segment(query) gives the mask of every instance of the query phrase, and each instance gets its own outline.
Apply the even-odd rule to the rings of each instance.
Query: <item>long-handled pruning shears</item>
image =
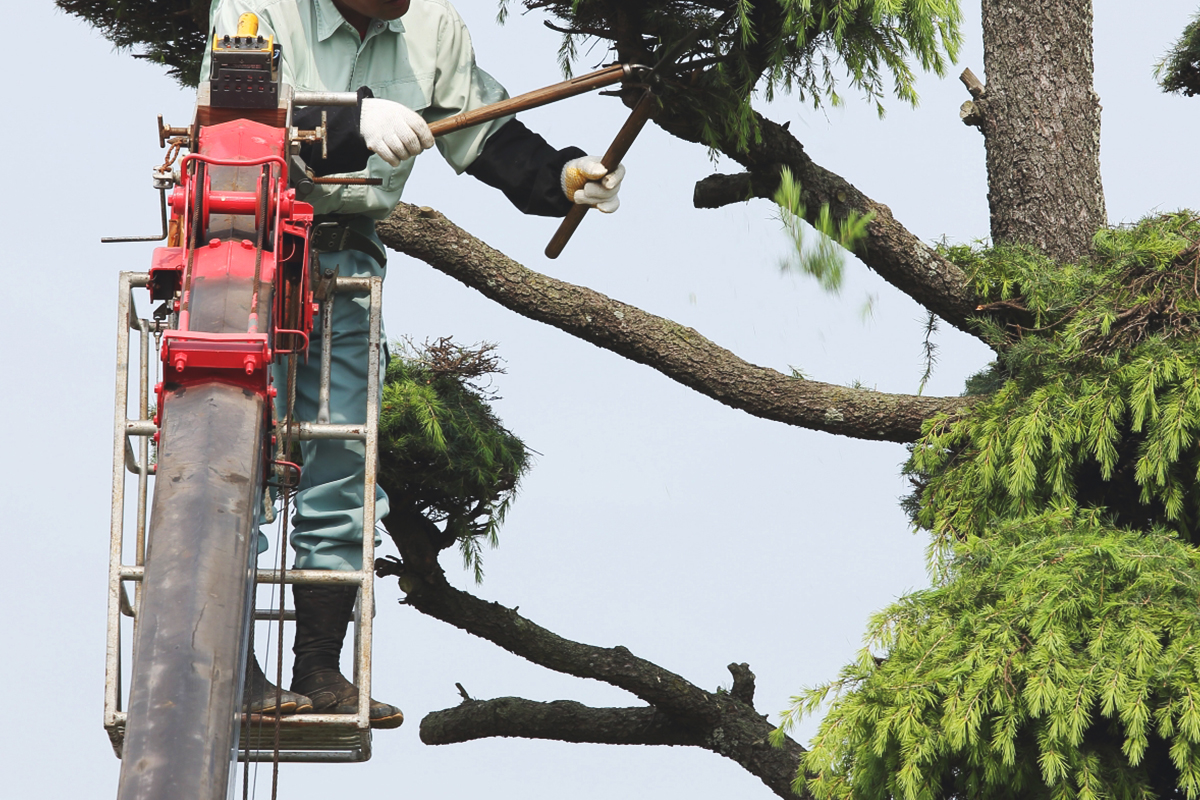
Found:
[[[653,67],[633,64],[617,64],[565,81],[430,123],[430,131],[436,137],[552,103],[621,82],[631,82],[644,88],[629,117],[600,161],[610,172],[618,167],[651,115],[655,104],[654,81],[664,67],[674,61],[694,37],[686,37],[671,46]],[[294,106],[351,106],[360,102],[357,93],[296,91],[292,97]],[[574,205],[545,249],[548,258],[557,258],[591,206]],[[105,242],[158,241],[167,238],[165,190],[168,186],[169,170],[169,164],[156,171],[156,188],[163,189],[163,232],[158,236],[105,238]],[[166,145],[168,136],[177,138],[170,141],[195,145],[193,128],[166,128],[159,117],[160,142]],[[309,175],[308,182],[328,184],[355,183],[378,185],[380,179],[331,177],[315,178]],[[323,122],[321,127],[312,131],[292,131],[298,141],[325,142],[326,135]],[[160,186],[159,173],[168,176]]]
[[[662,57],[653,68],[640,65],[617,64],[580,77],[432,123],[429,128],[435,137],[510,114],[534,108],[633,78],[645,87],[627,120],[600,161],[610,173],[618,167],[648,120],[655,106],[655,97],[652,80],[666,63],[672,60],[685,43],[681,44]],[[552,259],[559,256],[591,206],[574,204],[545,249],[545,255]]]
[[[655,107],[656,97],[654,92],[655,80],[664,68],[674,62],[695,39],[695,35],[682,38],[667,49],[653,67],[635,66],[629,68],[631,73],[636,73],[645,87],[626,121],[601,160],[602,164],[610,173],[619,166],[650,117]],[[544,251],[547,257],[553,259],[560,255],[591,206],[585,205],[573,205]]]
[[[651,88],[647,86],[624,124],[600,161],[610,173],[618,167],[651,115],[655,104],[655,97]],[[546,247],[544,252],[547,257],[553,259],[558,257],[591,207],[590,205],[573,205]]]

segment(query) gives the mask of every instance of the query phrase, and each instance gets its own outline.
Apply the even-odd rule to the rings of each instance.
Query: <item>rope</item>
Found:
[[[281,536],[279,584],[280,588],[279,623],[277,635],[276,682],[276,705],[277,711],[274,728],[274,747],[272,765],[272,800],[277,800],[281,726],[281,716],[278,712],[282,694],[282,665],[284,642],[285,577],[287,566],[288,527],[290,518],[291,481],[281,481],[282,501],[282,519],[280,523]],[[293,430],[297,364],[296,355],[288,355],[286,411],[284,421],[283,452],[290,458],[294,434]]]
[[[243,759],[243,800],[249,800],[250,796],[250,752],[249,739],[248,735],[242,743]],[[248,658],[253,658],[254,648],[254,622],[252,616],[250,624],[250,633],[248,647],[249,653]],[[243,708],[245,708],[245,701],[243,701]]]
[[[279,485],[281,496],[281,519],[275,543],[280,554],[279,569],[279,601],[277,618],[275,670],[275,714],[273,728],[272,782],[271,799],[277,800],[278,794],[282,716],[279,712],[282,702],[282,682],[286,600],[285,581],[287,569],[287,549],[292,487],[289,479],[281,479]],[[283,422],[283,433],[276,454],[277,460],[286,463],[295,440],[294,425],[294,413],[297,365],[294,355],[288,355],[286,409]],[[254,770],[255,780],[251,780],[249,762],[250,746],[248,736],[243,744],[245,759],[243,773],[243,800],[249,800],[252,796],[250,786],[255,785],[253,796],[257,795],[257,762]],[[250,636],[250,657],[253,657],[254,629],[252,620]],[[264,722],[261,714],[256,721],[260,731]],[[274,591],[272,587],[271,605],[275,602]]]
[[[281,533],[280,539],[283,543],[280,548],[280,585],[276,665],[276,714],[274,724],[274,732],[272,770],[272,800],[277,799],[280,756],[281,720],[283,715],[279,712],[282,696],[282,665],[283,661],[285,593],[283,581],[286,569],[287,553],[287,529],[290,512],[290,487],[284,485],[283,489]],[[289,356],[289,362],[293,361]]]

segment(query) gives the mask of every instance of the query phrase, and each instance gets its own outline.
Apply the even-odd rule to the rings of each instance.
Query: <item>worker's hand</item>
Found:
[[[394,167],[434,145],[434,138],[425,120],[414,111],[399,103],[379,98],[368,97],[361,100],[360,130],[367,147]]]
[[[564,167],[562,175],[562,187],[567,197],[577,204],[594,206],[603,213],[612,213],[618,209],[620,201],[617,195],[625,173],[625,165],[619,165],[611,172],[604,166],[600,158],[593,156],[586,156],[569,161]]]

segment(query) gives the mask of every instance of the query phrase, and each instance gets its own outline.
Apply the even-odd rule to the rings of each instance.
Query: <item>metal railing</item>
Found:
[[[157,380],[157,359],[151,359],[150,342],[167,328],[163,323],[138,317],[133,291],[149,286],[149,273],[121,272],[119,284],[115,405],[104,724],[117,757],[121,757],[127,714],[123,707],[121,616],[137,620],[147,545],[150,480],[156,471],[151,461],[151,441],[158,429],[151,415],[150,395]],[[359,690],[359,705],[356,714],[306,714],[281,717],[278,759],[282,762],[361,762],[371,758],[370,706],[374,560],[376,479],[378,456],[377,435],[381,381],[381,278],[334,278],[333,289],[322,303],[322,321],[330,319],[334,292],[370,293],[366,424],[355,425],[303,421],[292,428],[300,440],[347,439],[365,442],[365,466],[362,550],[363,568],[356,571],[298,570],[258,569],[256,575],[257,584],[348,584],[360,587],[354,614],[354,682]],[[269,761],[275,760],[275,716],[243,714],[238,760]],[[328,420],[331,327],[323,324],[319,420]],[[126,563],[127,472],[137,476],[134,510],[133,564]],[[136,405],[130,417],[130,331],[140,334]],[[254,621],[279,621],[279,609],[255,609]],[[294,611],[284,610],[283,620],[294,620]],[[126,583],[135,584],[132,600]]]

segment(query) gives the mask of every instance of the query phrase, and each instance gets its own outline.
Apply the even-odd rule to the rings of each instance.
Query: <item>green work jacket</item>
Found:
[[[261,35],[274,36],[283,53],[283,81],[299,91],[353,92],[366,85],[376,97],[398,102],[416,111],[430,122],[508,98],[505,88],[476,65],[471,38],[460,15],[447,0],[411,0],[410,9],[402,18],[388,22],[373,19],[364,38],[344,19],[331,0],[218,0],[212,8],[209,27],[219,35],[236,32],[238,17],[247,12],[258,15]],[[387,216],[399,200],[415,159],[409,159],[394,168],[372,153],[366,169],[353,175],[382,179],[382,186],[319,186],[307,199],[319,214],[362,214],[379,220]],[[459,174],[477,158],[489,136],[510,120],[511,116],[437,138],[437,148]],[[206,50],[201,70],[202,81],[210,76],[211,42]]]

